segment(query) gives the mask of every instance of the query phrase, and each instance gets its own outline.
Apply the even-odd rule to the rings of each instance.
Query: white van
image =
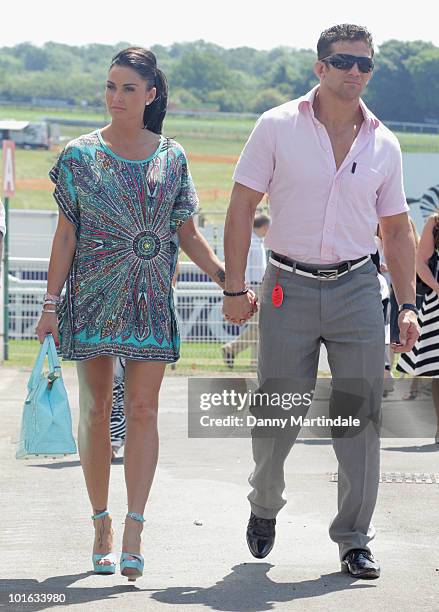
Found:
[[[15,141],[17,147],[28,148],[43,148],[47,150],[49,149],[51,143],[50,130],[50,125],[47,123],[42,121],[40,122],[30,122],[27,127],[20,131],[11,131],[11,139]]]

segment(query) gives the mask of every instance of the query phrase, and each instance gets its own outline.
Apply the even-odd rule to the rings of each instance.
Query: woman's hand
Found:
[[[238,297],[224,297],[223,312],[225,319],[233,323],[241,325],[251,318],[258,308],[257,305],[257,299],[253,291],[249,289],[247,293]]]
[[[42,313],[36,328],[36,332],[38,339],[41,344],[43,343],[47,334],[52,334],[54,340],[57,347],[59,346],[59,340],[58,323],[56,313],[54,309],[49,312],[42,312]]]

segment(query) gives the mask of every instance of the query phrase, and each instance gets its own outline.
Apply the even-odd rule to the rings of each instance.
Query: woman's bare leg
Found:
[[[124,464],[128,503],[128,511],[143,514],[153,480],[158,458],[158,448],[159,444],[157,426],[158,398],[166,364],[159,362],[146,362],[127,360],[125,375],[125,400],[126,430]],[[129,518],[126,520],[122,548],[122,552],[140,553],[140,536],[142,529],[142,523]]]
[[[93,510],[93,515],[107,509],[111,459],[110,420],[112,405],[113,367],[113,357],[105,356],[77,362],[79,389],[80,417],[78,435],[78,446],[80,458],[89,497]],[[94,521],[95,531],[94,553],[104,554],[112,551],[112,540],[111,517],[107,516]]]

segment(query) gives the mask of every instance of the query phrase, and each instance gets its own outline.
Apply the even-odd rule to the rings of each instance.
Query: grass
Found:
[[[102,112],[100,113],[77,110],[78,109],[71,110],[67,108],[61,109],[42,108],[5,106],[1,105],[0,108],[0,119],[9,119],[31,121],[41,121],[48,117],[54,118],[58,117],[62,119],[65,118],[79,120],[102,121],[106,120],[107,114]]]
[[[178,374],[188,374],[196,372],[205,372],[214,370],[225,375],[229,375],[232,371],[223,364],[221,350],[221,343],[182,342],[181,351],[181,359],[177,362],[175,372]],[[39,344],[37,340],[10,340],[9,345],[9,359],[2,365],[17,367],[32,368],[39,350]],[[249,366],[250,360],[250,347],[236,357],[233,373],[248,373],[250,370]],[[63,367],[73,367],[74,363],[70,361],[62,361]],[[168,366],[167,373],[172,371]]]
[[[401,132],[399,133],[395,133],[400,143],[403,152],[418,153],[439,153],[439,134],[431,134],[413,133]]]

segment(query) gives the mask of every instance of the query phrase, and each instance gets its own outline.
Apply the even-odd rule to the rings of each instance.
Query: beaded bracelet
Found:
[[[46,293],[44,296],[44,301],[48,300],[52,300],[56,303],[60,302],[61,298],[59,295],[49,294],[51,293]]]
[[[223,291],[224,296],[231,297],[235,297],[245,295],[249,290],[250,289],[246,288],[242,290],[237,292],[231,292],[224,290]]]

